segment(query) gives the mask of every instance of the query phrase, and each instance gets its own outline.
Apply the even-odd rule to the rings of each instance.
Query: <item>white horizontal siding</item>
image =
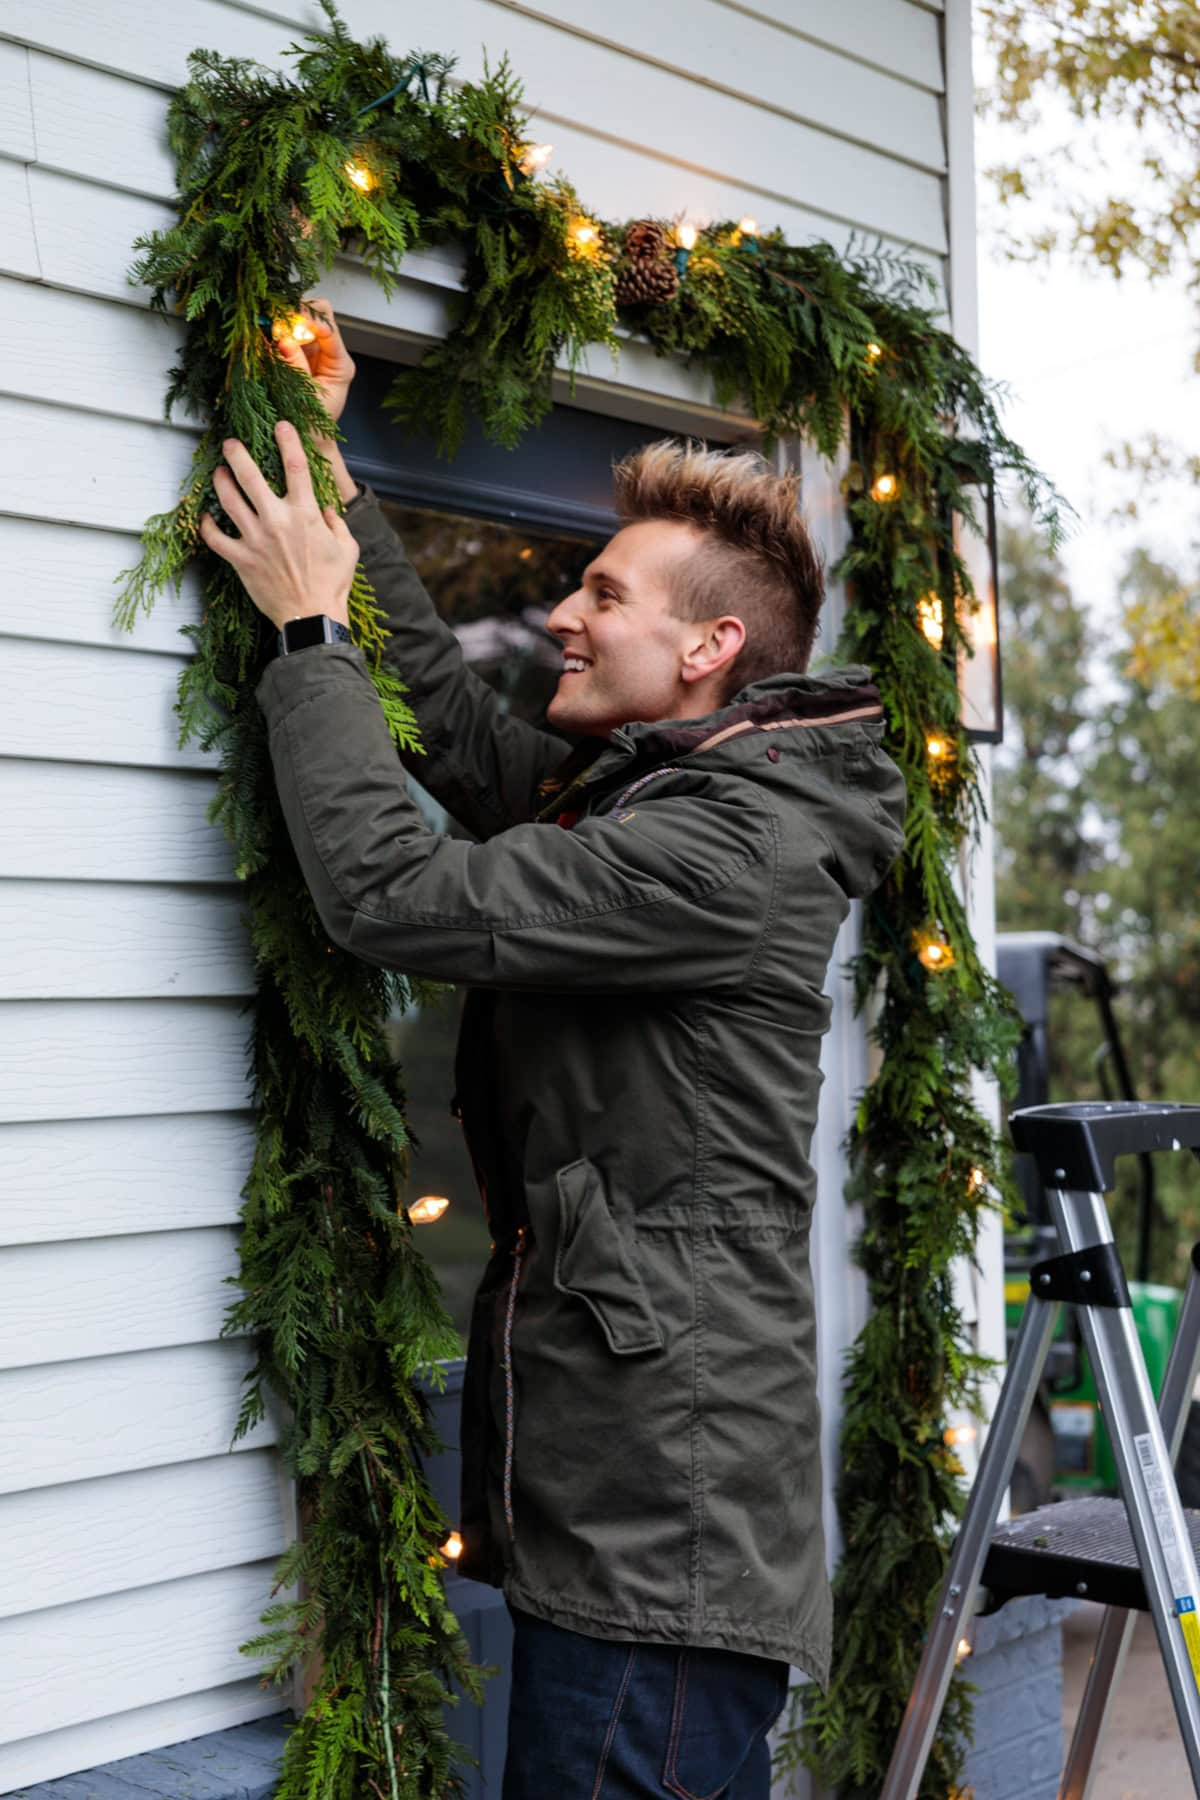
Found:
[[[0,1000],[103,998],[252,997],[255,987],[241,894],[139,885],[118,879],[123,872],[115,858],[108,883],[15,881],[0,884]]]
[[[215,785],[206,775],[191,771],[102,766],[0,757],[0,812],[6,827],[0,838],[0,877],[46,877],[59,879],[110,881],[116,876],[133,882],[228,883],[234,879],[232,853],[222,833],[208,824],[207,811]]]
[[[4,511],[23,517],[139,534],[150,514],[172,509],[191,463],[192,441],[182,429],[103,416],[65,406],[0,396],[0,498]]]
[[[221,1455],[230,1450],[241,1400],[246,1363],[245,1346],[233,1341],[124,1354],[0,1373],[0,1417],[5,1421],[0,1450],[0,1493],[24,1492],[51,1485]],[[243,1439],[233,1454],[276,1442],[277,1426],[267,1419]]]
[[[0,1498],[0,1619],[276,1556],[285,1548],[281,1519],[279,1463],[269,1451],[259,1450],[229,1458],[221,1457],[70,1483]]]
[[[208,1342],[219,1336],[234,1291],[226,1284],[238,1269],[236,1234],[229,1226],[189,1231],[174,1230],[168,1213],[160,1232],[11,1247],[0,1251],[0,1366],[10,1370],[139,1350]]]
[[[18,162],[0,161],[0,271],[31,279],[37,279],[42,272],[38,256],[27,166]]]
[[[69,1614],[72,1659],[88,1672],[86,1683],[63,1679],[63,1615],[57,1608],[0,1622],[0,1744],[175,1695],[234,1681],[256,1666],[239,1654],[238,1645],[257,1633],[259,1616],[270,1598],[273,1563],[267,1562],[203,1574],[75,1603]]]
[[[160,649],[178,656],[189,651],[188,641],[180,637],[181,626],[199,618],[199,584],[189,570],[178,597],[172,589],[158,600],[150,615],[140,615],[134,632],[120,630],[112,621],[119,576],[138,562],[142,548],[136,535],[83,529],[79,526],[0,516],[0,564],[5,578],[0,591],[0,634],[45,640],[145,651]]]
[[[0,1245],[43,1244],[82,1238],[231,1224],[236,1220],[253,1144],[251,1117],[230,1112],[210,1115],[83,1119],[0,1125]],[[180,1142],[186,1142],[189,1154],[180,1158]]]
[[[803,0],[803,5],[787,0],[717,0],[732,13],[766,19],[795,37],[841,51],[848,57],[940,94],[945,85],[937,22],[920,0],[856,0],[852,8],[840,0]]]
[[[0,20],[0,333],[20,348],[0,379],[0,626],[6,681],[0,729],[0,1261],[0,1607],[0,1791],[279,1709],[249,1678],[236,1645],[255,1630],[274,1556],[294,1526],[278,1480],[273,1421],[230,1457],[247,1347],[215,1339],[230,1296],[239,1195],[250,1156],[248,954],[228,847],[203,816],[214,789],[213,759],[178,746],[174,694],[199,596],[192,580],[125,637],[110,622],[115,578],[135,561],[144,519],[173,505],[189,469],[196,422],[162,419],[163,389],[181,334],[127,278],[134,237],[170,223],[174,190],[165,108],[198,44],[282,68],[298,28],[323,22],[312,1],[110,0],[101,29],[87,0],[42,0]],[[582,0],[444,0],[421,44],[457,54],[464,78],[507,49],[525,84],[532,128],[601,216],[757,217],[795,240],[878,236],[942,273],[947,244],[942,28],[935,0],[665,0],[655,8],[620,0],[599,11]],[[409,258],[401,290],[388,302],[354,257],[341,258],[326,283],[356,345],[405,360],[445,332],[462,264],[453,247]],[[676,429],[715,417],[706,379],[629,343],[616,367],[605,351],[586,357],[576,401]],[[385,0],[345,0],[349,29],[407,48],[408,25]]]
[[[13,684],[0,719],[0,756],[181,769],[214,769],[215,759],[194,745],[178,747],[179,722],[173,710],[182,659],[67,644],[43,644],[15,637],[4,644],[5,679]]]
[[[520,0],[492,0],[504,10],[556,28],[564,34],[720,92],[739,101],[935,171],[944,168],[944,153],[936,93],[895,79],[895,74],[828,49],[812,39],[745,11],[734,23],[728,8],[703,0],[656,0],[652,9],[641,0],[607,0],[601,13],[590,0],[554,0],[547,6],[526,5]],[[896,22],[896,7],[886,10],[888,23]]]
[[[244,1109],[248,1101],[247,1044],[250,1024],[239,1003],[187,1000],[164,1002],[125,1000],[120,1002],[53,1001],[0,1003],[0,1123],[68,1118],[123,1117],[129,1114],[208,1112]],[[187,1134],[181,1133],[181,1154],[186,1154]]]

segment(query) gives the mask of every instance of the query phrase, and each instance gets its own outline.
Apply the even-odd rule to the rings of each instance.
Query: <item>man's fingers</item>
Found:
[[[290,502],[304,504],[316,504],[309,467],[302,443],[295,428],[287,420],[278,420],[275,429],[276,439],[280,449],[284,469],[286,497]]]
[[[224,456],[242,491],[256,514],[264,515],[277,500],[265,478],[244,445],[237,439],[226,439],[222,446]]]
[[[239,560],[240,541],[232,538],[222,530],[211,513],[205,512],[200,515],[198,530],[200,535],[206,546],[224,560],[236,566]]]
[[[213,474],[213,484],[225,512],[243,537],[257,524],[257,515],[249,504],[228,468],[218,465]]]

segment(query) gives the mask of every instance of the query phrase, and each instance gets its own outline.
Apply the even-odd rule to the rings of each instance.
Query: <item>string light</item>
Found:
[[[271,332],[272,338],[276,343],[288,336],[301,344],[315,341],[316,334],[303,314],[295,313],[284,319],[277,319],[272,323]]]
[[[960,1663],[973,1653],[973,1647],[968,1638],[964,1637],[959,1640],[956,1650],[956,1663]]]
[[[926,741],[927,754],[932,761],[942,761],[950,756],[952,747],[949,739],[936,735],[930,735]]]
[[[918,960],[924,968],[932,972],[941,973],[953,966],[955,959],[953,950],[945,939],[931,933],[917,931],[912,934]]]
[[[917,620],[922,633],[933,648],[940,649],[944,639],[943,612],[942,600],[935,593],[929,593],[917,601]]]
[[[877,477],[870,489],[871,498],[876,501],[885,503],[894,500],[899,494],[899,481],[896,475],[889,473],[883,473]]]
[[[756,253],[758,249],[758,221],[751,214],[742,217],[733,236],[733,243],[741,247],[749,253]]]
[[[463,1541],[458,1533],[454,1530],[440,1547],[442,1555],[448,1559],[454,1561],[461,1557],[464,1547]]]
[[[344,165],[344,170],[350,182],[362,192],[370,192],[377,184],[377,179],[374,173],[364,164],[351,158]]]
[[[948,1446],[965,1445],[974,1442],[977,1436],[977,1429],[974,1425],[964,1424],[948,1427],[943,1433],[943,1440]]]
[[[869,363],[876,363],[883,355],[883,346],[877,341],[873,340],[868,342],[865,353]]]
[[[428,1195],[420,1198],[408,1209],[408,1219],[415,1225],[431,1223],[441,1219],[451,1203],[447,1197]]]
[[[519,159],[518,166],[522,173],[530,177],[546,167],[553,152],[553,144],[542,144],[529,147]]]
[[[697,241],[698,233],[696,226],[690,223],[682,223],[676,228],[675,235],[676,241],[675,262],[677,273],[681,276],[686,272],[688,261]]]
[[[987,1180],[986,1172],[980,1167],[972,1167],[969,1180],[969,1192],[978,1192],[986,1186]]]
[[[581,216],[572,220],[568,229],[568,240],[571,247],[578,253],[588,256],[593,255],[599,247],[600,240],[598,227],[591,220]]]

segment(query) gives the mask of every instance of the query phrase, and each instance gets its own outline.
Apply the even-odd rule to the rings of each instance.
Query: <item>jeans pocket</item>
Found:
[[[738,1774],[749,1755],[779,1717],[787,1694],[788,1665],[745,1653],[685,1649],[678,1656],[674,1702],[663,1780],[665,1790],[683,1800],[719,1800]]]

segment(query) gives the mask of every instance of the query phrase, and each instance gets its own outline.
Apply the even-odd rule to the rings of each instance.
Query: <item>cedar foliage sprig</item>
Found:
[[[276,487],[282,476],[272,427],[283,416],[298,426],[322,502],[336,499],[317,441],[332,428],[312,384],[273,355],[266,326],[295,310],[342,250],[353,250],[388,292],[409,249],[453,240],[466,248],[464,281],[446,338],[395,380],[390,406],[430,430],[449,456],[473,415],[496,442],[512,446],[548,412],[556,368],[574,370],[592,343],[617,348],[621,329],[707,371],[720,402],[750,407],[769,438],[803,435],[831,458],[849,441],[850,545],[838,568],[852,600],[841,650],[872,667],[886,701],[887,741],[909,784],[905,852],[866,913],[854,976],[860,1009],[874,1002],[881,1064],[855,1115],[851,1158],[873,1314],[849,1357],[840,1492],[846,1550],[836,1582],[837,1636],[832,1686],[782,1744],[783,1767],[809,1759],[852,1800],[878,1791],[961,1500],[960,1469],[943,1436],[948,1417],[974,1400],[981,1368],[953,1299],[951,1263],[973,1252],[980,1213],[1006,1191],[1000,1144],[972,1097],[972,1078],[1010,1070],[1016,1015],[977,957],[953,873],[982,813],[975,760],[960,725],[955,663],[973,601],[955,530],[976,520],[981,486],[1006,470],[1053,528],[1057,500],[1001,426],[990,389],[938,320],[928,273],[879,246],[791,245],[776,231],[748,243],[730,221],[703,230],[672,300],[616,307],[614,267],[627,227],[594,219],[566,180],[528,181],[518,166],[527,142],[519,85],[505,61],[478,83],[450,84],[447,58],[392,55],[381,41],[357,44],[326,0],[327,27],[296,44],[289,76],[199,50],[169,113],[180,195],[177,223],[138,241],[134,275],[185,322],[184,346],[166,397],[203,424],[179,506],[147,522],[142,563],[128,574],[117,614],[127,626],[195,561],[205,597],[177,700],[181,731],[221,754],[215,816],[230,837],[245,890],[259,985],[250,1056],[258,1139],[246,1186],[239,1289],[226,1326],[259,1346],[238,1430],[260,1418],[270,1390],[286,1404],[283,1450],[299,1482],[304,1538],[279,1563],[277,1587],[301,1591],[269,1609],[249,1651],[280,1681],[298,1662],[319,1671],[311,1703],[288,1741],[279,1800],[405,1800],[452,1794],[458,1785],[442,1711],[451,1686],[480,1691],[441,1585],[445,1527],[419,1469],[432,1435],[413,1380],[458,1349],[432,1275],[396,1202],[407,1147],[402,1079],[384,1040],[388,1012],[413,998],[403,975],[370,968],[327,944],[286,838],[254,690],[265,652],[258,618],[229,566],[206,552],[197,532],[225,435],[239,436]],[[351,620],[397,743],[418,747],[379,609],[361,570],[351,595]],[[956,1680],[921,1795],[943,1795],[957,1777],[970,1706]],[[939,651],[921,634],[919,604],[934,592],[942,603],[945,642]],[[946,967],[931,973],[916,952],[931,935],[947,947]],[[870,497],[880,471],[896,475],[894,500]],[[935,770],[925,748],[932,730],[951,746]],[[347,178],[348,163],[369,171],[365,191]]]

